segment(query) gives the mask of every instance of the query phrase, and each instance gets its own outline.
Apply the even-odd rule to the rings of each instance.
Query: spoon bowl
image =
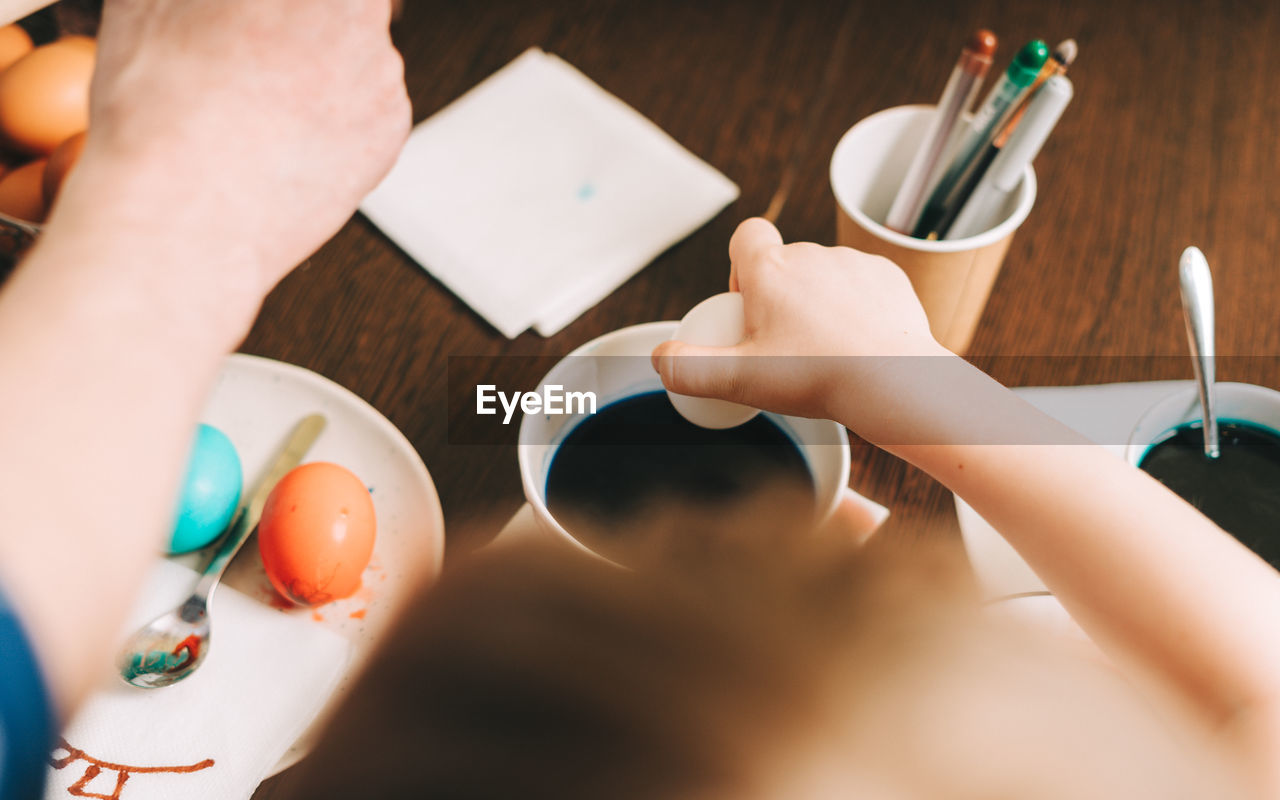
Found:
[[[156,618],[134,634],[129,643],[121,652],[118,666],[125,681],[142,688],[160,688],[180,681],[198,668],[206,656],[211,638],[209,615],[205,603],[193,595],[180,607]]]

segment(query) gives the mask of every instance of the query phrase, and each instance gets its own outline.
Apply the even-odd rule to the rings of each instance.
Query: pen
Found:
[[[1023,120],[996,157],[951,227],[946,238],[963,238],[983,231],[1022,179],[1027,165],[1033,160],[1050,134],[1073,95],[1073,87],[1070,79],[1062,75],[1056,75],[1048,79],[1028,104]]]
[[[1055,75],[1065,75],[1078,53],[1078,46],[1074,39],[1067,39],[1056,46],[1027,94],[997,136],[994,142],[996,148],[1002,148],[1019,123],[1037,89],[1047,80]]]
[[[947,82],[923,141],[912,161],[886,218],[886,226],[901,233],[910,233],[920,214],[929,190],[937,180],[945,164],[945,150],[956,124],[971,105],[992,62],[992,57],[997,45],[997,37],[991,32],[982,28],[969,37]]]
[[[983,149],[994,137],[1016,106],[1017,102],[1038,75],[1048,57],[1048,50],[1043,40],[1031,41],[1019,51],[999,81],[992,89],[970,123],[969,127],[956,150],[956,154],[938,184],[931,193],[912,235],[921,238],[938,238],[940,227],[958,212],[957,196],[963,188]]]
[[[1068,39],[1057,46],[1011,115],[995,136],[994,140],[986,146],[960,186],[948,200],[949,217],[945,214],[936,224],[934,232],[937,238],[948,239],[961,238],[951,233],[954,217],[965,207],[970,195],[1002,148],[1016,129],[1037,91],[1046,80],[1055,75],[1064,75],[1079,51],[1073,39]]]

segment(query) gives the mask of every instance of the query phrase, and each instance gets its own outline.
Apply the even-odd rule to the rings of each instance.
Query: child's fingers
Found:
[[[760,257],[761,253],[773,247],[780,247],[783,243],[782,237],[776,227],[770,221],[757,217],[744,220],[735,231],[729,243],[729,251],[731,262],[730,291],[740,291],[740,284],[738,275],[739,265]]]
[[[743,358],[740,354],[740,347],[712,347],[691,345],[680,341],[672,340],[661,344],[652,352],[651,361],[666,388],[679,394],[701,397],[710,397],[739,401],[744,385],[741,369]]]
[[[744,220],[737,228],[731,238],[729,246],[730,259],[735,262],[752,260],[762,250],[783,245],[783,240],[777,228],[767,220],[757,217]]]

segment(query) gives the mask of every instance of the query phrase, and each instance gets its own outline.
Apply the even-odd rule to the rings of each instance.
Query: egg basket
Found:
[[[25,4],[33,8],[45,6],[22,18],[19,22],[28,32],[37,44],[47,43],[63,35],[75,35],[96,36],[103,0],[63,0],[50,4],[48,0],[42,2]],[[30,248],[42,229],[42,225],[0,213],[0,279],[4,278],[9,270]]]

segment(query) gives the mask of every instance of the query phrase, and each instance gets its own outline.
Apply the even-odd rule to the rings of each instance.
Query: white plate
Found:
[[[233,442],[241,459],[248,493],[298,419],[312,413],[324,413],[329,423],[303,461],[331,461],[349,469],[364,481],[373,495],[377,526],[374,554],[360,590],[354,596],[316,608],[293,608],[275,594],[263,570],[255,537],[246,542],[223,581],[248,596],[338,632],[352,642],[352,657],[347,673],[317,718],[274,768],[273,775],[294,764],[308,752],[317,733],[349,687],[398,607],[421,583],[439,573],[444,553],[443,514],[432,479],[414,447],[384,416],[349,390],[304,368],[255,356],[237,354],[229,356],[200,420],[221,429]],[[194,567],[201,556],[190,554],[175,559]]]

